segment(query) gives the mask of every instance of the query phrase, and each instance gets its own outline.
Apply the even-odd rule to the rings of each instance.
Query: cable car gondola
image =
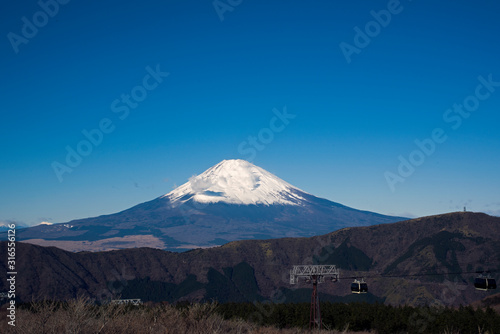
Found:
[[[366,293],[368,292],[368,288],[367,284],[363,279],[360,281],[356,279],[355,279],[353,283],[351,285],[351,292],[354,293],[359,294]]]
[[[477,277],[476,277],[474,281],[474,286],[477,290],[486,291],[494,289],[496,289],[496,281],[488,275],[488,276],[481,275]]]

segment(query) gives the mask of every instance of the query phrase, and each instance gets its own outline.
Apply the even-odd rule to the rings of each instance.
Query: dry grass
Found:
[[[110,334],[141,333],[196,334],[216,334],[220,333],[235,334],[289,334],[316,333],[327,334],[352,333],[345,331],[313,331],[298,329],[279,329],[271,327],[263,327],[240,320],[225,320],[215,312],[216,304],[195,304],[183,310],[167,305],[148,307],[137,307],[122,305],[110,305],[96,306],[91,304],[88,299],[80,298],[70,301],[62,306],[53,302],[31,303],[31,309],[17,309],[16,314],[16,327],[9,326],[4,319],[0,323],[0,333],[7,333],[31,334],[96,333]],[[5,319],[5,305],[0,315]]]

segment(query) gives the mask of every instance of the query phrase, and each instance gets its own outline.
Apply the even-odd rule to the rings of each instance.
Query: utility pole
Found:
[[[295,284],[299,282],[299,278],[305,278],[306,283],[313,283],[313,289],[311,299],[309,329],[321,329],[322,326],[321,321],[321,317],[319,299],[317,288],[318,283],[325,283],[325,277],[330,277],[332,282],[336,282],[339,278],[340,271],[334,265],[294,265],[293,269],[290,272],[290,284]]]

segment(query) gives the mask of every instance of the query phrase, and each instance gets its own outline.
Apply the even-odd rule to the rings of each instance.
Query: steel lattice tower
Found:
[[[317,328],[321,329],[321,315],[319,301],[319,297],[317,291],[317,276],[313,274],[312,278],[313,290],[311,298],[310,315],[310,319],[309,328]]]
[[[310,318],[309,329],[322,329],[319,299],[317,288],[318,283],[325,283],[325,277],[330,277],[333,282],[336,282],[339,278],[339,271],[335,265],[295,265],[290,272],[290,284],[295,284],[299,282],[299,278],[302,277],[306,279],[306,283],[313,283],[313,290],[311,298]]]

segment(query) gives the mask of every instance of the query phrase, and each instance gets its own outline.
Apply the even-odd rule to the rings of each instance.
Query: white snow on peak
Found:
[[[203,203],[215,203],[220,202],[232,204],[257,204],[270,205],[275,204],[298,205],[305,199],[292,190],[304,192],[263,169],[252,164],[244,160],[225,160],[207,170],[200,175],[191,177],[188,182],[182,185],[171,192],[163,196],[168,198],[174,203],[180,204],[191,199]]]

